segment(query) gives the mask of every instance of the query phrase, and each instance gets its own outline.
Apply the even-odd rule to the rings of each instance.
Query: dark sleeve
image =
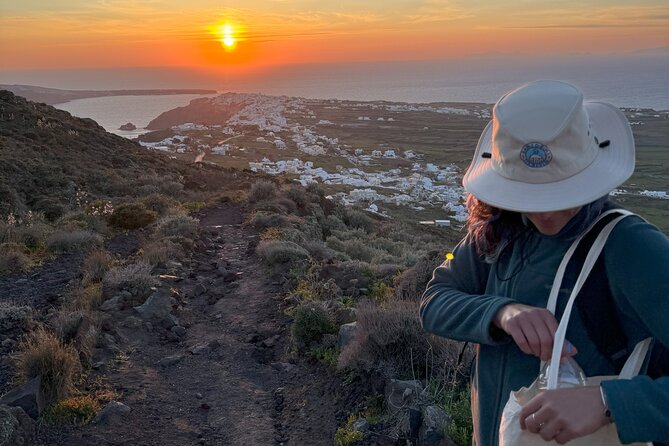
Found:
[[[623,327],[630,338],[635,340],[649,335],[669,348],[669,239],[656,228],[636,217],[628,217],[615,228],[610,237],[605,250],[606,267],[613,296],[629,323],[623,323]],[[616,423],[619,436],[623,443],[648,441],[669,442],[669,376],[653,380],[646,376],[639,376],[629,380],[615,380],[601,383]]]
[[[494,344],[507,339],[491,330],[491,323],[498,310],[503,306],[515,302],[514,300],[485,293],[490,267],[476,252],[472,245],[466,237],[455,249],[453,253],[454,257],[435,269],[433,276],[422,297],[420,308],[420,316],[424,329],[437,335],[457,340],[477,343]]]

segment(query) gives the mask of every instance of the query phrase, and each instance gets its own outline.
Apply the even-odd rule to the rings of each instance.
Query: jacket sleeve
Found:
[[[626,319],[636,322],[631,326],[622,325],[629,339],[636,340],[650,336],[669,348],[669,263],[669,239],[656,228],[635,217],[628,217],[619,224],[612,233],[605,249],[606,268],[612,293],[620,311],[627,315]],[[629,380],[615,380],[602,383],[622,443],[652,441],[669,443],[669,377],[663,377],[653,380],[647,376],[639,376]]]
[[[502,332],[491,329],[491,323],[498,310],[503,306],[516,301],[508,298],[485,294],[485,290],[491,267],[479,256],[467,236],[454,250],[452,260],[448,260],[436,269],[422,297],[420,308],[420,318],[425,330],[437,335],[457,340],[477,343],[496,344],[511,339]]]

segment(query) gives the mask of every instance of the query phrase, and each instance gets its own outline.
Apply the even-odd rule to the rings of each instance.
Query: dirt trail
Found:
[[[289,346],[289,317],[284,314],[281,287],[267,277],[254,253],[257,236],[241,225],[243,217],[240,207],[227,206],[208,210],[201,215],[202,242],[204,247],[196,252],[186,276],[164,284],[178,291],[180,304],[175,314],[187,331],[179,342],[167,340],[161,327],[148,328],[144,325],[132,328],[122,327],[133,324],[120,323],[116,334],[123,353],[118,354],[105,373],[107,382],[122,395],[118,399],[132,409],[123,423],[108,426],[92,425],[76,428],[44,431],[41,444],[74,446],[81,445],[331,445],[335,429],[344,420],[359,396],[347,393],[338,376],[325,366],[292,357]],[[220,277],[221,265],[238,277],[227,283]],[[118,317],[127,318],[134,310],[128,310]],[[210,296],[220,296],[217,302]]]

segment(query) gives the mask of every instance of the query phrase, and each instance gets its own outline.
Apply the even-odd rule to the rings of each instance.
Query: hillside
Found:
[[[147,150],[129,140],[106,132],[92,120],[76,118],[65,112],[46,105],[30,102],[7,91],[1,91],[0,97],[0,214],[32,211],[43,212],[50,221],[58,218],[75,199],[77,194],[83,191],[94,199],[110,199],[141,194],[140,189],[203,191],[216,190],[231,180],[232,173],[216,166],[193,166]]]
[[[50,105],[63,103],[78,99],[108,96],[162,95],[185,94],[215,94],[216,90],[196,89],[149,89],[117,90],[67,90],[27,85],[10,85],[0,84],[0,90],[6,90],[32,101],[40,103],[45,103]]]
[[[308,189],[283,181],[267,182],[264,174],[223,168],[213,164],[184,162],[107,133],[91,120],[74,118],[67,113],[1,91],[0,96],[0,180],[4,198],[0,216],[0,354],[0,421],[9,425],[10,444],[69,445],[296,444],[378,444],[365,436],[381,440],[382,444],[404,444],[419,432],[396,432],[398,414],[388,405],[389,415],[384,415],[384,389],[392,378],[426,377],[422,364],[412,373],[412,355],[426,355],[426,336],[418,326],[415,297],[440,255],[431,250],[444,232],[384,224],[358,211],[336,206],[317,188]],[[404,336],[416,349],[388,345],[373,353],[360,340],[336,368],[341,345],[336,333],[356,320],[356,306],[371,299],[392,302],[393,282],[408,302],[391,304],[392,312],[384,317],[380,306],[363,306],[362,314],[370,321],[398,318],[395,330],[413,329],[404,335],[393,330],[383,336]],[[436,358],[443,354],[440,341],[427,351]],[[359,335],[347,334],[349,341],[368,338],[363,324]],[[351,423],[358,418],[369,426],[362,431]],[[22,406],[10,413],[3,404]],[[445,441],[439,425],[437,437]]]

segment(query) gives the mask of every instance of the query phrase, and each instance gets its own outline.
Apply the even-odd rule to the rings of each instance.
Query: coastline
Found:
[[[217,94],[218,90],[208,89],[131,89],[109,90],[68,90],[51,88],[29,85],[8,85],[0,84],[0,90],[6,90],[32,101],[44,103],[50,105],[64,104],[79,99],[115,96],[157,96],[187,94],[204,95],[213,94]]]

